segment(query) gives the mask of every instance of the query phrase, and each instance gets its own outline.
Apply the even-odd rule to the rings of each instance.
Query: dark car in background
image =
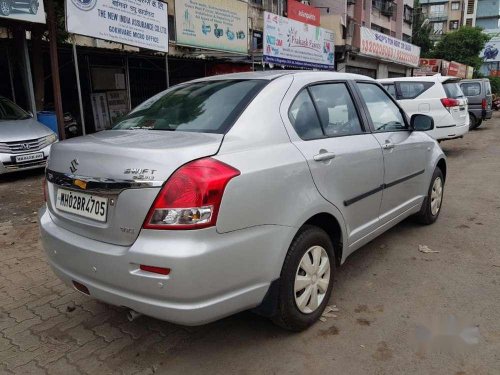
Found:
[[[489,79],[485,78],[479,79],[465,79],[460,82],[460,86],[464,94],[468,100],[468,108],[470,120],[470,129],[474,129],[480,126],[483,120],[491,119],[492,115],[492,93]]]

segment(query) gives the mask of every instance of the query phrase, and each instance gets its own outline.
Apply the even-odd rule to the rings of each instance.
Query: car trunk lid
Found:
[[[54,220],[60,226],[70,231],[95,240],[126,246],[131,245],[138,236],[145,218],[161,186],[177,168],[190,161],[216,154],[224,136],[219,134],[142,130],[113,130],[73,139],[53,145],[47,171],[49,201],[48,206]],[[88,206],[93,201],[106,202],[107,208],[104,216],[96,216],[93,209],[90,215],[74,209],[80,208],[76,204],[68,210],[68,197],[84,199]]]

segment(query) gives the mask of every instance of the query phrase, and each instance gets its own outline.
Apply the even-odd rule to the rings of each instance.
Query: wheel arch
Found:
[[[446,182],[447,168],[447,164],[445,159],[444,158],[440,158],[437,163],[436,166],[437,167],[442,171],[444,179]]]
[[[326,232],[330,238],[334,247],[336,264],[339,265],[341,264],[343,251],[343,235],[341,226],[339,221],[335,216],[330,213],[325,212],[321,212],[314,215],[304,222],[297,232],[298,233],[304,225],[311,225],[320,228]]]

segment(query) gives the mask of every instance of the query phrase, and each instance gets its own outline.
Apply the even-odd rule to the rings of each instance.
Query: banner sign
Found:
[[[153,0],[66,0],[66,22],[68,32],[147,49],[163,52],[168,52],[168,21],[167,4],[161,1]]]
[[[264,12],[264,31],[263,58],[265,62],[300,67],[334,70],[334,36],[333,32],[322,28],[286,18],[268,12]]]
[[[176,24],[176,43],[180,45],[244,54],[248,54],[248,3],[237,0],[175,0]]]
[[[44,5],[43,0],[20,1],[10,0],[0,0],[0,19],[5,18],[12,20],[24,21],[34,23],[46,23]]]
[[[288,18],[293,19],[298,21],[316,26],[320,26],[320,9],[307,5],[295,0],[288,0],[288,5],[287,12]]]
[[[403,41],[365,27],[361,27],[361,36],[360,53],[364,55],[376,57],[409,66],[418,67],[420,55],[420,47]]]
[[[485,44],[485,48],[480,53],[480,57],[486,62],[496,62],[500,61],[500,53],[499,55],[500,47],[500,36],[497,32],[493,34],[487,34],[492,38]]]

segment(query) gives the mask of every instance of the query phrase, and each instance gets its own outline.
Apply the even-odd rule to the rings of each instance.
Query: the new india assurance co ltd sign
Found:
[[[66,0],[66,22],[68,32],[147,49],[164,52],[168,52],[168,20],[167,3],[156,0]]]

